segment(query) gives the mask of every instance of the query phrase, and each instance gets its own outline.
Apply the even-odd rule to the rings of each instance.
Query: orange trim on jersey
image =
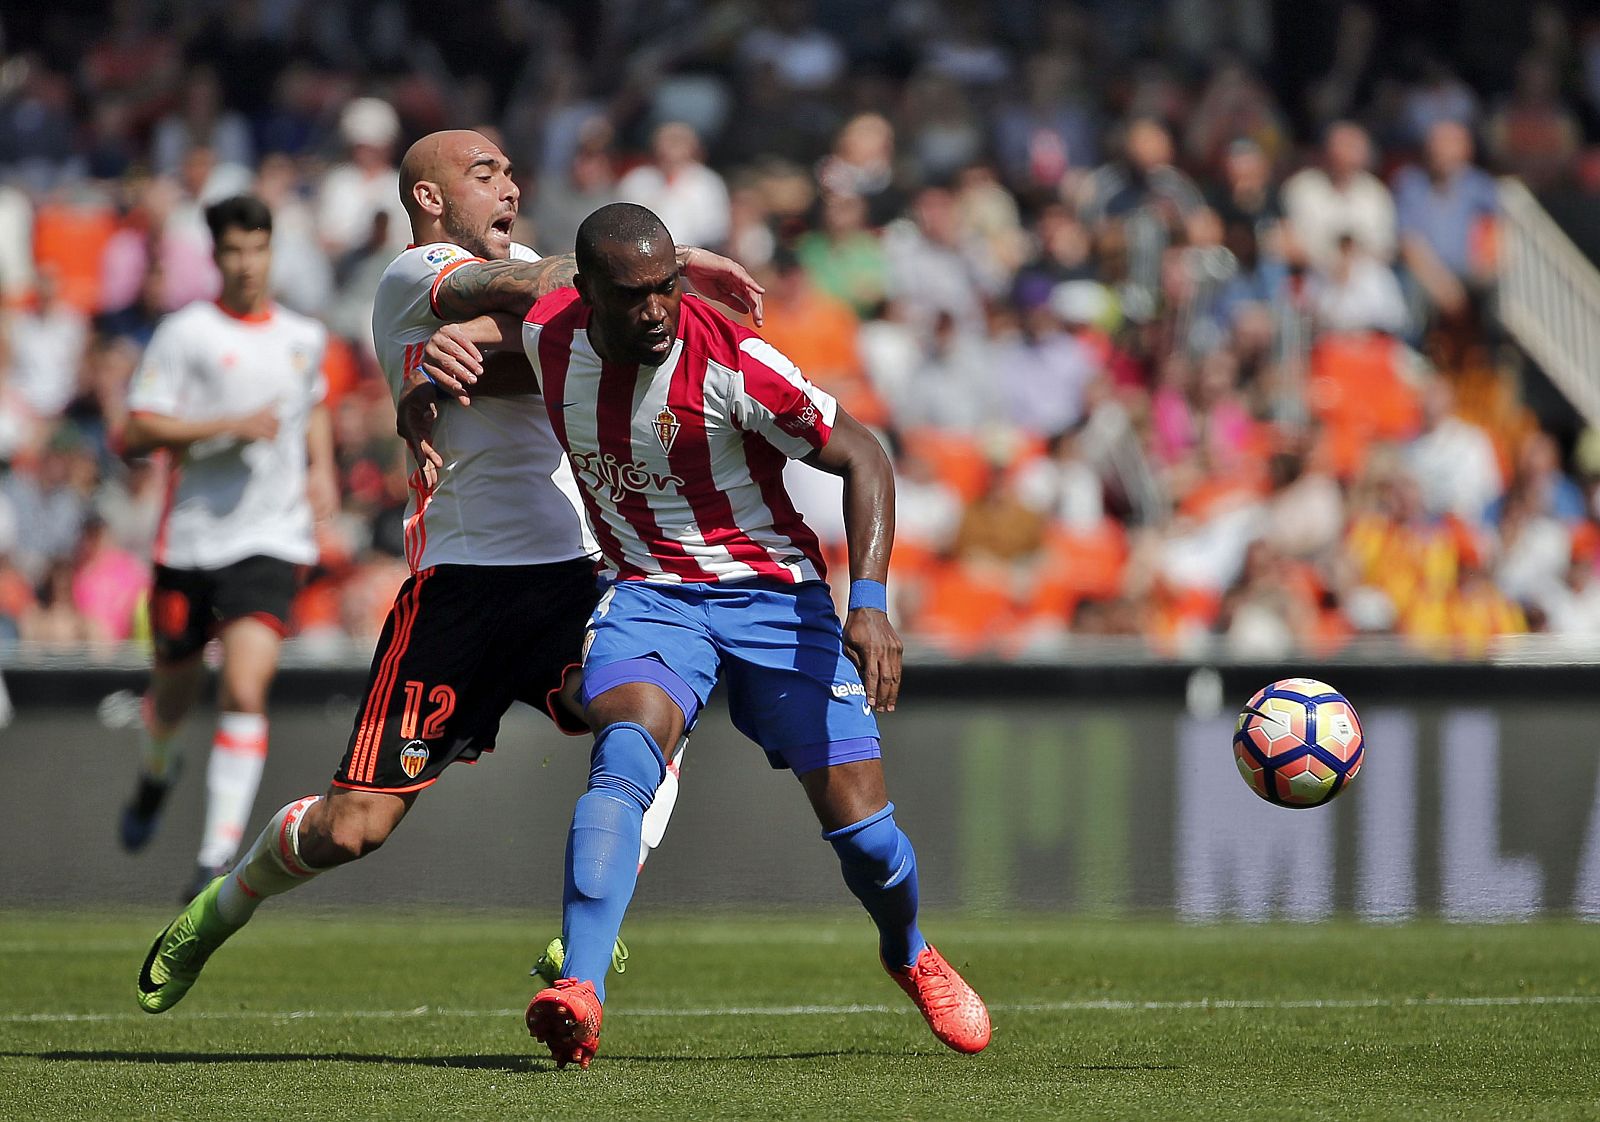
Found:
[[[409,610],[410,594],[402,592],[391,609],[391,620],[390,643],[381,660],[363,711],[347,776],[354,778],[364,766],[369,734],[380,695],[382,683],[389,674],[404,620]]]
[[[274,315],[275,309],[273,304],[269,302],[259,311],[248,313],[239,313],[227,307],[219,298],[213,302],[217,308],[230,318],[244,323],[259,324],[270,322]]]
[[[484,263],[485,259],[478,257],[471,257],[466,259],[453,262],[441,269],[434,279],[430,288],[429,298],[430,310],[436,318],[445,319],[439,312],[436,301],[437,292],[444,279],[463,266],[476,263]]]
[[[268,737],[264,734],[253,736],[241,736],[219,730],[214,736],[213,748],[244,755],[264,757],[268,750]]]
[[[427,538],[425,516],[434,489],[427,487],[422,470],[419,466],[408,480],[408,485],[415,494],[417,506],[415,514],[405,520],[403,537],[406,561],[412,572],[417,572],[425,551]]]

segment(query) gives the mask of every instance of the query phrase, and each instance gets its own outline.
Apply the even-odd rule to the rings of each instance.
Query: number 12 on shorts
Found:
[[[399,736],[407,740],[415,738],[430,740],[440,737],[443,733],[445,724],[453,712],[456,704],[456,694],[452,687],[440,684],[428,692],[424,682],[409,679],[404,685],[405,699]],[[418,732],[418,722],[425,693],[427,698],[435,707],[423,720]]]

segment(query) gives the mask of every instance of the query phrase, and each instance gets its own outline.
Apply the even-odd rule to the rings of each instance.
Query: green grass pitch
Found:
[[[131,993],[144,950],[163,918],[0,911],[0,1117],[11,1119],[698,1118],[1338,1118],[1600,1118],[1600,927],[1565,922],[1483,927],[1447,925],[1184,926],[1158,921],[1081,922],[1043,918],[935,919],[927,926],[993,1005],[996,1036],[987,1053],[969,1058],[944,1051],[875,963],[869,925],[858,917],[639,916],[625,930],[634,954],[628,975],[613,982],[601,1052],[590,1072],[556,1072],[520,1023],[533,984],[525,975],[551,924],[446,912],[333,913],[281,905],[268,910],[216,956],[184,1004],[160,1018],[138,1012]]]

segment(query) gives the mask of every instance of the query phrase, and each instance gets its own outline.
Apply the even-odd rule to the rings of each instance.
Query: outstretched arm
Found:
[[[894,537],[895,505],[893,469],[885,452],[873,434],[843,410],[839,408],[827,443],[804,462],[844,479],[844,515],[852,588],[851,603],[843,630],[846,652],[861,672],[869,704],[882,711],[895,710],[901,678],[903,645],[882,607],[856,605],[858,598],[855,582],[874,582],[878,589],[865,588],[866,600],[878,596],[886,582]]]
[[[444,277],[433,297],[434,309],[442,320],[467,320],[483,314],[504,313],[520,317],[541,297],[570,284],[577,271],[575,254],[562,254],[531,262],[510,260],[475,262],[456,268]],[[677,263],[687,280],[705,296],[751,315],[758,326],[762,323],[764,289],[736,261],[697,247],[677,246]]]

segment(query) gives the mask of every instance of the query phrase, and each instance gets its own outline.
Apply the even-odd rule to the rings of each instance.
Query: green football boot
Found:
[[[224,923],[218,913],[216,901],[226,875],[216,877],[154,941],[138,977],[137,996],[140,1007],[149,1014],[164,1013],[179,1002],[191,988],[208,958],[236,929]]]
[[[565,950],[563,940],[558,936],[549,943],[529,975],[541,977],[547,986],[554,986],[556,981],[562,977],[562,970],[565,960]],[[614,947],[612,961],[613,970],[619,975],[625,973],[630,952],[619,936]]]

